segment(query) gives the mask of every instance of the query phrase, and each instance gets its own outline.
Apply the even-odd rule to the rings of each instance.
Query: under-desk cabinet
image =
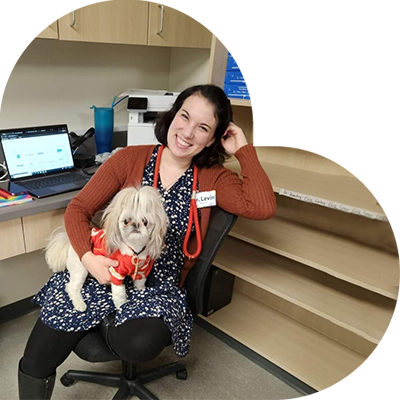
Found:
[[[47,241],[51,234],[56,228],[64,225],[64,218],[65,208],[59,209],[2,222],[0,222],[1,239],[0,244],[0,260],[2,260],[26,253],[32,252],[43,248],[47,245]]]
[[[56,0],[0,0],[0,35],[13,36],[20,36],[53,39],[58,39],[57,16],[57,7]]]

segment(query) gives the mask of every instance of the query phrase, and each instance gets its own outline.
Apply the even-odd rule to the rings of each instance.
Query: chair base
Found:
[[[110,374],[85,371],[69,370],[61,377],[61,383],[65,386],[70,386],[76,381],[84,381],[119,388],[112,400],[127,400],[132,396],[136,396],[142,400],[160,400],[143,385],[171,374],[176,373],[177,378],[183,380],[187,379],[186,362],[178,362],[144,372],[136,373],[136,365],[124,362],[122,362],[123,366],[123,374]]]

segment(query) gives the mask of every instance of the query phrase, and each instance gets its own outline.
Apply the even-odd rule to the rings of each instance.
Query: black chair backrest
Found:
[[[213,207],[211,212],[209,224],[206,236],[203,244],[202,245],[202,251],[198,259],[188,274],[184,285],[187,291],[189,307],[195,316],[203,311],[203,298],[206,279],[216,254],[220,247],[223,240],[236,222],[237,216],[227,212],[218,207]]]

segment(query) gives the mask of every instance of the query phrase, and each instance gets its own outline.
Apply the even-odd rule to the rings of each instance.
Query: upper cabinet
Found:
[[[57,22],[57,17],[56,0],[0,0],[0,35],[13,36],[21,36],[52,39],[58,39]]]
[[[148,16],[148,2],[136,0],[114,0],[112,1],[106,1],[81,8],[66,15],[59,20],[59,36],[60,40],[108,43],[147,45]]]
[[[58,32],[57,28],[57,21],[43,31],[37,38],[51,38],[69,41],[74,41],[157,46],[211,49],[212,33],[194,19],[174,9],[160,4],[137,0],[111,0],[93,4],[71,12],[58,20]]]
[[[197,48],[211,48],[211,44],[212,36],[211,32],[199,23],[190,17],[174,9],[155,3],[149,3],[149,27],[148,44],[155,46],[180,47]]]

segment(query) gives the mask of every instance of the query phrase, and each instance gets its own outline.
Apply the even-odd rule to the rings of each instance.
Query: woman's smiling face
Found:
[[[185,100],[180,109],[176,114],[169,128],[167,138],[168,147],[175,157],[191,159],[202,151],[206,147],[210,146],[215,140],[214,135],[218,122],[215,116],[214,106],[207,100],[199,94],[193,94]]]

